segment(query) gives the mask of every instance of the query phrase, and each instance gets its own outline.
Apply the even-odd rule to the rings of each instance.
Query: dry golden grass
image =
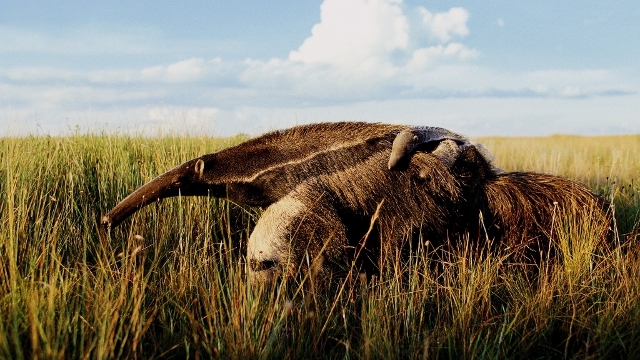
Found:
[[[427,249],[415,249],[405,264],[391,260],[380,278],[367,281],[356,274],[335,281],[332,292],[319,292],[287,282],[266,290],[247,287],[241,246],[260,212],[215,199],[170,199],[142,211],[107,236],[100,236],[96,220],[127,193],[167,169],[190,158],[220,149],[242,140],[187,137],[136,138],[107,136],[73,136],[57,138],[42,137],[0,139],[0,358],[181,358],[190,357],[253,358],[536,358],[559,357],[583,358],[640,357],[640,249],[637,236],[640,214],[640,136],[592,137],[558,136],[539,138],[488,138],[480,140],[496,155],[496,163],[505,169],[553,173],[582,182],[614,203],[618,230],[610,248],[596,247],[589,219],[564,216],[554,231],[558,257],[541,264],[538,276],[532,277],[515,267],[503,266],[504,253],[488,253],[464,241],[436,260]]]

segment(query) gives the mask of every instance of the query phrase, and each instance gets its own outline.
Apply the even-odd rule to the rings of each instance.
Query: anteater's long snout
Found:
[[[180,189],[185,186],[180,180],[184,177],[185,167],[184,164],[161,175],[143,185],[117,204],[114,208],[105,215],[101,217],[100,222],[102,226],[112,228],[118,226],[121,222],[140,209],[152,203],[164,198],[180,195]]]
[[[212,186],[203,180],[204,163],[202,159],[198,158],[186,162],[173,169],[162,174],[140,187],[120,202],[110,211],[100,219],[101,225],[108,228],[112,228],[117,226],[124,220],[137,211],[146,206],[161,199],[177,196],[196,196],[223,195],[225,187],[216,186]],[[210,193],[215,189],[215,194]]]

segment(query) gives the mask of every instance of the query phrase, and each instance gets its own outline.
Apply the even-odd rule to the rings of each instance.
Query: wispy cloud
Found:
[[[56,35],[10,26],[0,25],[0,53],[28,53],[70,55],[101,55],[109,54],[126,55],[137,54],[142,55],[158,51],[153,42],[159,39],[160,34],[148,28],[138,27],[112,29],[101,27],[86,27],[76,28]]]

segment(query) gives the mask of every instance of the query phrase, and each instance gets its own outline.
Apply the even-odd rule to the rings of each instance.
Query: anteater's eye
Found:
[[[179,188],[181,187],[182,183],[179,181],[175,181],[173,184],[174,187]]]

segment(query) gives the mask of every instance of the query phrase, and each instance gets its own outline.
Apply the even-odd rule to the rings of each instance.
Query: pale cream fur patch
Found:
[[[268,207],[258,221],[254,230],[250,236],[247,247],[247,258],[250,263],[261,263],[265,261],[274,262],[274,264],[286,265],[289,259],[289,251],[291,234],[290,233],[290,224],[294,223],[296,218],[300,218],[307,208],[302,202],[289,195]],[[253,271],[250,266],[250,272],[255,272]]]

